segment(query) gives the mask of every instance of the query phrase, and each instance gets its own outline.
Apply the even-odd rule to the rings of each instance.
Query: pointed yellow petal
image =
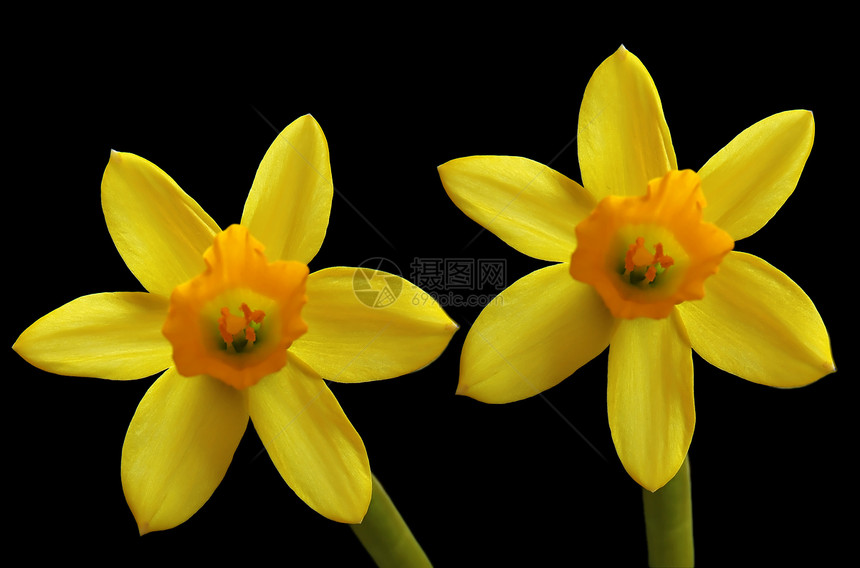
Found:
[[[755,233],[777,212],[795,188],[813,144],[814,132],[814,121],[811,111],[797,110],[780,113],[767,118],[746,129],[709,160],[699,172],[708,205],[704,210],[705,220],[714,223],[738,240]]]
[[[647,70],[639,59],[622,46],[598,67],[586,87],[580,111],[578,129],[578,152],[583,185],[598,201],[609,195],[638,195],[644,193],[649,180],[663,176],[668,170],[677,169],[675,154],[657,90]]]
[[[223,478],[247,426],[248,420],[247,404],[243,393],[207,376],[183,377],[170,368],[149,389],[135,412],[123,445],[121,475],[126,498],[142,534],[175,527],[189,518],[208,500]]]
[[[640,318],[632,320],[621,320],[612,338],[609,354],[608,377],[608,417],[613,440],[621,462],[631,477],[646,489],[654,491],[666,484],[681,467],[690,445],[695,425],[692,352],[677,313],[663,319]]]
[[[589,214],[597,203],[580,185],[548,167],[528,159],[508,156],[473,156],[450,161],[438,167],[442,183],[451,199],[466,215],[522,253],[539,259],[551,261],[568,261],[576,243],[574,226]]]
[[[313,117],[306,115],[293,122],[275,139],[260,164],[245,204],[241,222],[266,246],[266,254],[270,260],[295,260],[307,264],[317,253],[323,241],[329,220],[333,191],[328,145],[322,130]]]
[[[704,299],[678,306],[695,351],[713,365],[752,382],[779,387],[796,387],[808,384],[835,370],[827,330],[811,299],[786,275],[757,256],[732,251],[724,260],[717,275],[706,284]]]
[[[324,381],[291,352],[287,365],[280,371],[265,378],[249,390],[249,408],[253,424],[276,467],[287,483],[306,504],[327,518],[343,523],[359,523],[366,513],[371,498],[371,477],[368,457],[363,443]]]
[[[45,315],[24,331],[12,347],[29,363],[45,371],[61,375],[86,376],[118,380],[138,379],[152,375],[172,365],[171,347],[160,331],[167,313],[168,301],[163,297],[142,292],[94,294],[78,298]]]
[[[460,379],[457,393],[490,403],[505,403],[533,396],[557,384],[604,350],[609,342],[613,319],[594,289],[570,278],[568,264],[562,263],[538,270],[516,281],[486,306],[472,326],[464,342],[460,366]]]
[[[429,364],[441,354],[458,327],[431,297],[404,279],[386,272],[363,268],[334,267],[315,272],[307,280],[307,302],[302,311],[302,317],[308,325],[308,331],[293,343],[291,350],[326,379],[341,382],[360,382],[394,377],[413,372]]]
[[[133,154],[112,152],[102,180],[102,206],[109,231],[118,250],[128,267],[148,291],[167,297],[175,286],[192,278],[204,269],[202,254],[212,243],[214,236],[220,229],[204,210],[180,188],[166,173],[150,162]]]

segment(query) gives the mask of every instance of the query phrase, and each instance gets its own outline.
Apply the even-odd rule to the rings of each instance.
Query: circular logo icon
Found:
[[[360,302],[372,308],[384,308],[394,303],[402,291],[403,283],[399,269],[392,261],[381,257],[375,257],[364,261],[356,268],[353,278],[353,288],[355,295]]]

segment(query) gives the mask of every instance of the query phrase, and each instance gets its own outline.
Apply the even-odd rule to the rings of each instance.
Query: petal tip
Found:
[[[455,393],[455,395],[462,396],[470,396],[468,392],[470,390],[468,385],[464,384],[462,381],[458,383]]]
[[[782,113],[776,113],[778,114],[791,115],[795,116],[799,120],[808,121],[810,125],[814,125],[814,114],[812,110],[806,109],[796,109],[789,111],[785,111]]]
[[[616,56],[622,59],[626,58],[627,56],[631,54],[624,44],[621,44],[617,50],[616,49],[615,56]]]
[[[321,127],[315,117],[311,113],[307,113],[301,116],[292,123],[296,125],[301,125],[308,124],[317,130],[322,131]]]
[[[437,166],[437,173],[441,176],[448,170],[449,170],[453,163],[463,158],[455,158],[442,163]]]
[[[367,504],[362,510],[357,512],[354,516],[345,516],[341,522],[347,524],[360,525],[363,521],[367,514],[369,510],[371,498],[369,494],[367,500]]]
[[[636,477],[633,478],[642,488],[653,494],[664,487],[674,476],[661,482],[645,481],[642,478]]]

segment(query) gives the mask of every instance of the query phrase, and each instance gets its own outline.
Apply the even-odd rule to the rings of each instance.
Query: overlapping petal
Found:
[[[753,382],[779,387],[796,387],[808,384],[835,370],[827,330],[813,303],[800,287],[780,271],[756,256],[733,251],[724,260],[717,275],[707,282],[704,300],[687,302],[678,306],[693,347],[697,353],[710,363],[728,372]]]
[[[168,296],[174,287],[194,277],[204,269],[202,254],[212,243],[214,236],[220,229],[210,216],[163,171],[152,163],[136,155],[113,151],[102,180],[102,205],[108,229],[119,252],[133,274],[149,292]]]
[[[333,520],[348,523],[359,523],[365,515],[371,496],[371,477],[368,457],[362,441],[324,381],[310,368],[291,352],[286,367],[263,379],[248,392],[249,410],[254,426],[276,467],[286,482],[304,502],[321,514]]]
[[[207,376],[183,377],[170,368],[149,389],[140,404],[129,427],[123,447],[121,473],[124,493],[142,534],[174,527],[188,519],[208,500],[223,478],[248,424],[247,402],[243,393]]]
[[[525,158],[506,156],[473,156],[450,161],[438,167],[442,183],[453,202],[468,216],[522,253],[539,259],[560,262],[569,260],[576,243],[575,225],[587,216],[596,204],[592,196],[577,183],[546,166]]]
[[[327,229],[333,194],[333,188],[327,141],[321,128],[312,116],[306,115],[287,126],[273,142],[260,164],[245,204],[241,221],[266,247],[266,254],[269,260],[295,260],[307,265],[320,249]]]
[[[45,371],[61,375],[84,376],[118,380],[140,379],[162,371],[172,365],[171,347],[161,333],[161,327],[167,312],[167,298],[142,292],[123,293],[102,293],[80,297],[43,316],[22,333],[13,347],[29,363]]]
[[[569,264],[561,263],[540,269],[516,281],[486,306],[472,326],[465,340],[461,357],[458,393],[489,403],[505,403],[533,396],[557,384],[604,350],[608,345],[614,320],[592,287],[569,278]]]
[[[598,67],[586,87],[580,111],[578,126],[578,153],[583,185],[598,201],[609,195],[640,195],[650,180],[665,175],[668,170],[678,169],[675,154],[657,90],[647,70],[638,58],[622,46]]]
[[[666,484],[675,474],[683,463],[691,442],[695,424],[692,351],[679,318],[675,314],[665,319],[638,318],[631,320],[621,320],[612,338],[609,353],[607,398],[609,423],[615,447],[622,463],[632,478],[645,488],[654,491]]]
[[[434,361],[445,348],[458,327],[432,298],[399,276],[366,268],[332,267],[313,273],[307,279],[307,302],[301,315],[308,325],[308,331],[293,343],[291,350],[323,377],[337,382],[359,382],[396,377],[419,369]]]
[[[814,121],[811,111],[795,110],[776,114],[760,121],[746,129],[710,159],[699,171],[708,206],[704,209],[704,220],[714,223],[738,240],[755,233],[775,214],[794,190],[813,145],[814,133]]]

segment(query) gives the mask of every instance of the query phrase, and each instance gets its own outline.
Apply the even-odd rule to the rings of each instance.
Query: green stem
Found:
[[[690,484],[689,457],[685,459],[680,469],[673,479],[662,488],[653,493],[643,488],[643,503],[645,516],[649,566],[654,567],[692,567],[694,563],[694,554],[692,520],[692,504]]]
[[[406,568],[424,568],[432,566],[426,555],[379,481],[374,474],[373,479],[371,502],[367,513],[361,524],[350,525],[352,529],[362,544],[374,560],[379,568],[399,567]]]

